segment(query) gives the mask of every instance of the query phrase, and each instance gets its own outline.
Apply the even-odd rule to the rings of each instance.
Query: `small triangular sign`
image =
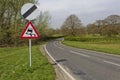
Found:
[[[22,39],[29,38],[27,39],[35,38],[39,38],[39,35],[32,23],[33,22],[28,22],[26,27],[23,31],[20,37]]]

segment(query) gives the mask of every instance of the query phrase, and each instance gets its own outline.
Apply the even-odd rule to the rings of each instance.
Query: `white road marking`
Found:
[[[68,75],[71,79],[72,80],[77,80],[68,72],[58,63],[56,61],[50,54],[47,50],[46,48],[46,44],[44,47],[44,48],[47,53],[52,60],[57,64],[60,69],[61,67],[61,71],[62,69],[64,73]]]
[[[120,64],[119,64],[112,62],[104,60],[105,63],[107,63],[120,67]]]
[[[57,48],[63,49],[65,48],[59,47]]]
[[[73,51],[69,51],[72,53],[80,55],[88,58],[89,56],[90,58],[90,56],[83,54]]]
[[[54,46],[57,47],[56,43],[54,41]]]

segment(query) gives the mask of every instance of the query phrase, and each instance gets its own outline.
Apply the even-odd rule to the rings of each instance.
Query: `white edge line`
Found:
[[[50,54],[47,50],[46,47],[46,45],[44,45],[44,48],[46,52],[53,61],[57,64],[59,68],[61,68],[64,72],[65,73],[73,80],[77,80],[72,76],[71,76],[69,72],[68,72],[58,63],[56,61]]]
[[[107,63],[118,66],[120,67],[120,64],[115,63],[108,61],[104,60],[105,63]]]

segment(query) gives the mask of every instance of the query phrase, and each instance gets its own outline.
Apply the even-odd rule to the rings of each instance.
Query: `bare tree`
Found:
[[[120,16],[118,15],[111,15],[104,19],[104,20],[108,25],[111,24],[111,25],[120,24]]]
[[[35,22],[36,22],[37,30],[39,31],[41,38],[43,38],[47,36],[51,36],[51,35],[53,31],[51,27],[50,29],[50,25],[51,17],[49,13],[50,12],[45,11],[47,12],[41,12],[39,17],[38,18]]]
[[[106,36],[110,37],[120,34],[120,16],[118,15],[111,15],[109,16],[103,20],[98,20],[94,23],[92,25],[88,25],[87,30],[88,28],[88,32],[93,34],[94,33],[95,35],[97,30],[98,34],[100,34],[102,36]]]
[[[73,14],[74,15],[70,15],[65,21],[61,27],[62,32],[65,34],[75,36],[77,34],[77,30],[79,30],[82,26],[81,20],[75,15]]]
[[[88,24],[87,26],[87,30],[88,34],[93,34],[91,35],[99,34],[99,27],[98,27],[94,24]]]

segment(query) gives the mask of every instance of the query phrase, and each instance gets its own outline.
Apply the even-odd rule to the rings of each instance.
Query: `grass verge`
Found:
[[[33,46],[32,49],[32,68],[29,67],[29,54],[28,50],[29,51],[28,47],[24,47],[10,48],[0,48],[0,80],[55,80],[55,73],[53,68],[51,64],[50,64],[45,56],[43,56],[39,50],[39,46]]]
[[[72,41],[64,41],[63,44],[70,46],[79,48],[92,50],[104,52],[112,54],[115,54],[120,55],[120,43],[96,43],[86,42]]]

